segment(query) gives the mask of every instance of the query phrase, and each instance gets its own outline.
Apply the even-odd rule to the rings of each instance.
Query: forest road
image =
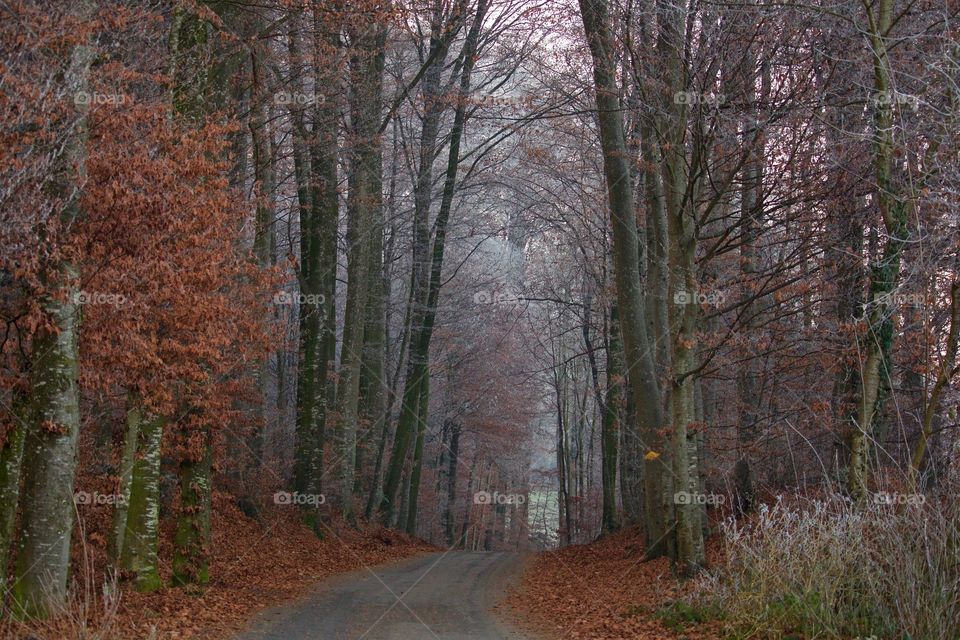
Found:
[[[519,553],[451,551],[416,557],[393,564],[364,569],[327,580],[316,591],[293,604],[264,611],[257,615],[249,630],[234,640],[520,640],[529,638],[496,616],[491,609],[507,595],[508,589],[519,578],[525,558]]]

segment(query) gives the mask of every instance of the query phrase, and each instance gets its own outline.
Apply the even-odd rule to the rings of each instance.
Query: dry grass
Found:
[[[763,506],[757,516],[742,524],[730,519],[722,527],[725,561],[699,582],[693,603],[722,610],[726,630],[733,638],[911,638],[915,640],[955,640],[960,637],[960,560],[957,543],[960,532],[960,514],[954,502],[905,498],[902,504],[881,504],[875,501],[856,507],[844,496],[835,495],[812,499],[794,497]]]

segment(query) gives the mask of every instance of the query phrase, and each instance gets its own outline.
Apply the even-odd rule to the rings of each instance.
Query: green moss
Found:
[[[687,625],[697,624],[716,619],[722,619],[722,612],[715,607],[696,604],[678,600],[658,610],[655,615],[663,623],[665,627],[674,632],[679,633],[683,631]]]
[[[136,581],[136,589],[140,592],[150,592],[161,589],[165,586],[162,580],[156,570],[145,572],[138,575]]]

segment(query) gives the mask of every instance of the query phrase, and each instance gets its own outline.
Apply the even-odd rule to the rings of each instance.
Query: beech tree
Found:
[[[216,589],[215,518],[227,508],[269,530],[279,521],[334,539],[394,528],[436,544],[468,550],[508,550],[589,543],[606,534],[641,535],[645,559],[668,557],[678,576],[692,577],[706,567],[706,541],[719,519],[742,518],[786,490],[841,493],[859,510],[888,486],[932,495],[954,473],[958,334],[957,219],[957,53],[948,12],[935,3],[874,0],[851,6],[678,3],[656,0],[549,2],[522,0],[164,2],[17,0],[0,26],[0,551],[3,606],[21,617],[44,617],[68,607],[72,585],[93,571],[118,579],[121,590]],[[82,501],[93,487],[112,493],[100,512]]]

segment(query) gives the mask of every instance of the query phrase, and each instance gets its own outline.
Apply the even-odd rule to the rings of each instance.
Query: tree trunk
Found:
[[[409,535],[417,535],[417,517],[419,489],[421,478],[424,444],[427,428],[429,396],[429,376],[425,376],[420,383],[421,394],[418,403],[418,420],[417,437],[410,472],[409,489],[405,530]]]
[[[663,181],[670,239],[669,256],[671,298],[670,313],[672,354],[671,358],[671,408],[674,500],[676,521],[676,559],[681,575],[692,576],[705,564],[704,546],[698,504],[699,480],[695,457],[690,456],[690,438],[695,438],[696,416],[696,382],[699,304],[696,253],[697,243],[696,212],[693,204],[685,197],[689,184],[685,151],[686,107],[675,100],[667,109],[665,122],[660,131]],[[681,59],[683,49],[686,8],[663,6],[660,15],[660,36],[658,44],[666,73],[667,94],[671,96],[685,89]]]
[[[74,487],[80,419],[77,383],[80,309],[76,299],[79,274],[76,265],[64,260],[49,267],[42,276],[48,292],[39,302],[53,329],[44,330],[35,337],[31,354],[30,423],[25,433],[19,543],[13,596],[18,613],[41,617],[66,603],[71,537],[74,520]],[[71,136],[66,140],[49,185],[54,192],[66,198],[60,217],[62,225],[67,230],[80,213],[77,192],[85,178],[87,123],[87,104],[74,104],[76,125]],[[66,96],[87,90],[90,66],[95,53],[90,45],[79,44],[73,47],[63,80]],[[71,13],[80,20],[90,20],[97,6],[91,0],[81,0],[71,5]]]
[[[890,359],[893,338],[892,295],[899,283],[901,254],[907,241],[908,229],[907,201],[895,177],[895,157],[891,92],[893,88],[887,52],[887,40],[893,17],[893,0],[879,0],[876,10],[867,8],[874,75],[874,121],[875,173],[877,185],[877,203],[888,238],[881,259],[872,267],[867,334],[864,347],[866,355],[862,371],[862,389],[855,428],[851,442],[851,453],[848,483],[849,491],[855,500],[861,501],[866,497],[869,472],[869,459],[881,394],[880,390],[884,380],[889,379]]]
[[[448,463],[447,482],[447,501],[443,515],[443,526],[447,539],[448,546],[453,547],[457,542],[455,538],[455,510],[458,466],[459,462],[459,442],[461,431],[460,423],[452,422],[451,428]]]
[[[206,585],[210,580],[209,565],[211,538],[211,517],[212,435],[207,429],[200,434],[198,445],[200,450],[186,454],[180,463],[179,473],[180,507],[174,538],[174,554],[172,564],[173,573],[172,578],[174,586]]]
[[[668,532],[667,507],[664,503],[664,484],[670,472],[669,456],[660,431],[664,425],[659,388],[653,356],[653,345],[648,339],[646,323],[645,297],[640,284],[640,248],[634,206],[632,185],[623,128],[613,59],[614,45],[609,25],[605,0],[579,0],[583,22],[593,61],[600,136],[612,223],[617,295],[627,372],[637,412],[638,431],[645,454],[644,477],[646,510],[647,556],[652,558],[665,554]]]
[[[324,385],[317,378],[321,328],[326,307],[325,303],[315,304],[299,304],[298,309],[298,337],[295,414],[294,475],[294,489],[301,494],[314,493],[312,484],[320,473],[317,466],[322,460],[317,445],[316,424],[314,414],[317,387]],[[313,175],[308,148],[305,107],[300,100],[287,100],[292,126],[291,143],[297,199],[300,256],[298,273],[299,289],[305,301],[318,302],[321,294],[320,277],[320,231],[311,197],[313,192],[311,182]],[[289,63],[292,70],[291,86],[295,94],[303,93],[303,89],[296,72],[303,64],[301,30],[302,16],[298,11],[291,14],[287,40]],[[316,510],[312,504],[305,504],[300,507],[305,523],[319,535]]]
[[[601,433],[602,479],[602,494],[603,498],[602,517],[602,529],[609,534],[620,526],[616,502],[616,490],[618,451],[618,442],[620,438],[621,380],[623,373],[619,366],[622,360],[620,353],[619,329],[615,304],[610,312],[609,333],[605,347],[607,356],[607,385],[603,408]]]
[[[424,75],[422,92],[425,108],[420,139],[419,167],[414,193],[413,255],[409,306],[411,339],[404,390],[392,453],[384,485],[384,493],[380,508],[381,517],[389,521],[394,510],[402,472],[415,432],[418,415],[416,409],[421,394],[420,383],[428,374],[429,335],[425,328],[431,283],[431,261],[429,219],[433,185],[433,163],[439,131],[440,118],[444,109],[442,96],[441,77],[449,48],[450,38],[445,36],[458,30],[463,18],[462,2],[452,10],[453,25],[443,34],[439,14],[435,15],[432,23],[429,59],[433,60]]]
[[[0,449],[0,587],[3,593],[8,593],[7,574],[14,534],[19,500],[24,444],[30,418],[20,413],[27,407],[22,393],[14,392],[11,414],[14,423],[7,432],[5,441]]]
[[[197,126],[210,114],[221,108],[226,95],[225,88],[229,62],[218,56],[214,26],[208,19],[189,9],[177,7],[170,35],[171,65],[170,75],[173,82],[172,108],[173,116],[187,126]],[[192,449],[185,452],[179,463],[180,507],[178,512],[174,542],[173,573],[172,580],[175,585],[205,585],[209,580],[210,532],[212,477],[213,435],[208,427],[202,427],[198,432],[182,435]],[[212,3],[221,13],[220,18],[233,9],[228,4]],[[148,506],[143,508],[145,516],[150,513]],[[151,583],[148,576],[143,584]]]
[[[124,533],[119,551],[119,570],[134,574],[137,591],[151,591],[163,587],[157,568],[157,552],[159,524],[161,445],[164,423],[162,418],[154,416],[141,421],[139,408],[131,411],[131,421],[139,422],[138,426],[129,430],[127,435],[134,437],[136,451],[130,477],[129,491],[124,491],[127,502],[124,509],[125,513]]]
[[[421,392],[418,408],[419,419],[417,440],[411,478],[411,493],[409,501],[408,533],[416,524],[417,497],[422,464],[422,449],[429,409],[428,395],[429,383],[429,350],[438,307],[445,247],[446,230],[452,207],[459,164],[459,152],[467,114],[466,109],[480,32],[488,5],[488,0],[479,0],[476,15],[465,40],[462,54],[463,62],[461,73],[458,100],[451,132],[447,166],[440,207],[435,224],[434,241],[430,266],[426,306],[418,346],[418,359],[422,367],[419,373]],[[429,200],[426,205],[429,210]]]
[[[762,221],[762,202],[763,148],[750,150],[750,158],[743,165],[740,222],[741,228],[740,261],[741,275],[745,284],[744,300],[741,312],[744,335],[751,341],[756,330],[758,310],[753,286],[757,271],[758,252],[757,241]],[[755,502],[755,471],[752,463],[759,434],[761,397],[757,367],[757,357],[748,357],[741,366],[737,376],[738,438],[738,460],[735,466],[735,508],[740,515],[751,511]],[[745,119],[742,136],[743,144],[755,147],[759,138],[759,117],[757,113],[755,82],[755,70],[756,60],[751,45],[748,44],[743,63],[745,74],[744,86],[747,105],[750,110]]]
[[[253,81],[250,109],[249,128],[251,133],[256,205],[255,230],[253,252],[256,263],[263,271],[272,268],[276,261],[276,245],[274,226],[276,217],[275,198],[276,183],[271,130],[269,126],[268,100],[272,97],[266,67],[270,51],[256,41],[251,50],[251,73]],[[241,470],[241,497],[256,502],[258,498],[257,483],[262,462],[264,435],[266,428],[267,407],[270,396],[270,359],[267,355],[258,365],[256,370],[257,384],[260,393],[253,410],[257,420],[245,443],[246,450],[239,463]],[[255,25],[260,28],[260,22],[256,20]]]
[[[382,95],[383,47],[385,41],[385,31],[382,25],[368,38],[361,35],[370,28],[363,24],[363,29],[351,27],[351,39],[356,51],[350,61],[354,89],[351,106],[355,149],[349,179],[350,196],[348,206],[350,217],[349,240],[348,286],[337,400],[337,414],[341,461],[340,476],[340,499],[344,516],[349,522],[354,522],[354,497],[361,375],[365,354],[365,326],[368,321],[382,326],[382,306],[378,303],[376,317],[371,319],[368,304],[372,286],[379,286],[382,255],[382,170],[379,130]],[[382,351],[382,339],[367,343],[373,349]],[[375,361],[382,363],[382,354],[377,354]],[[378,390],[381,384],[378,378],[373,386]]]
[[[139,433],[143,419],[142,410],[139,397],[135,393],[128,391],[127,396],[127,427],[121,452],[119,492],[114,508],[111,537],[109,543],[108,554],[114,565],[119,566],[127,531],[128,510],[134,465],[136,460]]]
[[[324,95],[312,104],[312,129],[308,144],[305,120],[307,112],[295,100],[291,101],[294,127],[293,146],[298,182],[298,200],[300,212],[300,285],[304,300],[312,303],[300,305],[297,392],[297,405],[294,484],[297,491],[311,496],[323,493],[323,454],[326,438],[326,422],[333,384],[328,378],[328,371],[335,356],[335,315],[337,240],[339,204],[337,189],[337,139],[339,114],[336,96]],[[335,50],[339,45],[339,36],[327,35],[323,20],[315,11],[313,61],[317,87],[335,86],[324,48],[329,45]],[[319,536],[321,531],[317,500],[300,507],[305,521]],[[292,60],[300,60],[300,40],[293,28],[288,45]]]

